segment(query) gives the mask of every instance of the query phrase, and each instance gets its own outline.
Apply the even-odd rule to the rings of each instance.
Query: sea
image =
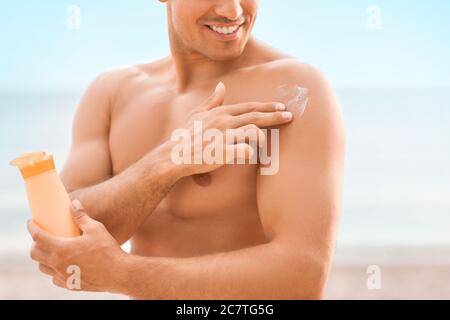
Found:
[[[363,88],[342,87],[336,89],[345,119],[347,142],[342,208],[338,234],[338,248],[373,246],[380,247],[450,246],[450,88]],[[9,165],[9,161],[22,153],[41,150],[54,153],[57,169],[61,170],[70,149],[72,122],[82,90],[67,92],[0,92],[0,255],[10,253],[27,251],[31,243],[26,228],[26,222],[30,217],[24,186],[18,170]]]

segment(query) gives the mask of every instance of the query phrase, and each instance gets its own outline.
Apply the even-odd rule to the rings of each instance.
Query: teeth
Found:
[[[231,34],[235,32],[239,29],[240,26],[227,27],[223,27],[209,26],[212,30],[218,33],[228,35],[226,34]]]

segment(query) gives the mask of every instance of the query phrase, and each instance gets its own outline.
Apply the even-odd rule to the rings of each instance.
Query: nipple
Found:
[[[194,181],[200,186],[205,187],[207,187],[211,185],[212,183],[212,177],[210,173],[205,173],[203,174],[197,174],[193,176]]]
[[[309,100],[308,93],[308,89],[299,86],[291,85],[282,85],[277,87],[276,91],[277,99],[282,102],[286,105],[288,111],[292,112],[296,116],[302,116],[306,109]]]

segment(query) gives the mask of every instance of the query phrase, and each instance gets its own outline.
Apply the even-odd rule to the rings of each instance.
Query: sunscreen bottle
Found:
[[[11,165],[19,168],[25,183],[28,200],[33,219],[39,226],[51,234],[57,236],[69,238],[79,236],[80,232],[72,217],[70,210],[71,201],[65,188],[59,176],[56,171],[53,156],[44,152],[34,152],[25,154],[10,162]]]

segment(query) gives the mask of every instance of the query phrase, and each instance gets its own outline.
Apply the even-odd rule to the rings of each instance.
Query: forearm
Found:
[[[315,299],[321,297],[321,292],[324,281],[320,279],[323,275],[322,265],[309,255],[299,256],[298,252],[295,256],[284,253],[277,245],[270,243],[261,246],[244,249],[238,251],[191,258],[162,258],[127,255],[123,258],[118,271],[114,273],[120,278],[114,281],[117,287],[115,291],[140,299]]]
[[[71,199],[79,199],[91,217],[103,223],[120,244],[126,242],[165,196],[180,177],[178,168],[172,165],[168,156],[169,144],[164,144],[148,154],[120,174],[108,180],[93,186],[77,190],[70,193]]]

